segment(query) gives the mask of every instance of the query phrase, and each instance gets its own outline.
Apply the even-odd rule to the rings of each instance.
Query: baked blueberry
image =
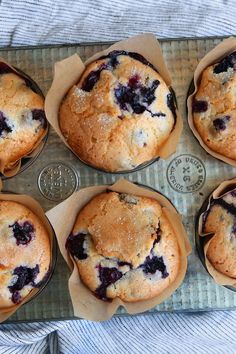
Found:
[[[108,299],[106,295],[106,290],[108,286],[116,282],[121,278],[123,274],[118,269],[113,267],[114,268],[103,267],[100,265],[98,266],[99,274],[99,278],[101,282],[101,285],[95,290],[95,294],[101,299],[103,300],[107,300]]]
[[[12,128],[10,126],[7,122],[7,120],[3,113],[3,112],[0,111],[0,137],[1,137],[5,134],[3,133],[8,133],[12,132]]]
[[[66,247],[71,254],[77,258],[77,259],[82,260],[87,258],[87,255],[84,248],[84,242],[87,234],[79,233],[75,235],[71,234],[67,239],[66,243]]]
[[[41,109],[34,109],[32,112],[32,119],[40,122],[43,127],[46,128],[47,124],[46,115],[45,116],[45,111]]]
[[[16,240],[17,245],[25,245],[29,243],[34,235],[34,232],[35,230],[33,226],[30,222],[25,221],[23,224],[16,222],[12,225],[9,225],[9,227],[11,227],[13,231],[13,234],[16,239]]]
[[[34,288],[35,284],[34,282],[39,272],[39,266],[37,265],[33,268],[29,268],[24,266],[20,266],[14,269],[13,273],[13,277],[17,279],[13,282],[13,285],[8,286],[9,290],[12,294],[12,301],[15,302],[17,301],[17,303],[21,301],[21,297],[19,291],[20,291],[27,285],[32,285]]]
[[[154,274],[158,271],[161,272],[162,276],[162,278],[166,278],[169,275],[166,269],[166,266],[163,260],[163,257],[159,257],[155,256],[151,258],[152,257],[148,256],[145,261],[141,266],[144,272],[144,273],[149,274],[147,273]]]
[[[192,107],[193,111],[193,112],[197,113],[201,113],[206,112],[208,108],[208,104],[207,101],[199,100],[194,99]]]
[[[216,131],[221,131],[225,130],[227,126],[227,122],[231,121],[230,120],[230,116],[225,116],[221,118],[217,118],[213,120],[213,124]]]
[[[236,63],[236,51],[235,51],[221,60],[218,64],[216,64],[213,70],[214,74],[219,74],[223,72],[225,72],[230,68],[234,68],[234,66]]]

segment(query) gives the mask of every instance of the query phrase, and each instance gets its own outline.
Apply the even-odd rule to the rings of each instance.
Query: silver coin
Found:
[[[175,157],[169,164],[167,170],[167,179],[171,187],[176,191],[182,193],[192,193],[197,191],[203,187],[206,179],[206,172],[205,167],[202,161],[197,157],[190,154],[183,154]]]
[[[44,197],[50,200],[55,201],[61,201],[67,198],[77,189],[78,183],[78,177],[75,171],[69,166],[63,163],[51,163],[44,168],[40,173],[38,179],[38,186],[40,191]]]

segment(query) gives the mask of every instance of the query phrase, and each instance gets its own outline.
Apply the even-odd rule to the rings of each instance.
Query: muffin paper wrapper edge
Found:
[[[42,222],[48,233],[50,238],[51,252],[51,262],[52,260],[53,238],[53,231],[51,226],[43,210],[37,201],[31,197],[26,195],[22,195],[10,194],[0,193],[0,200],[7,200],[14,201],[20,203],[30,209],[40,220]],[[0,323],[4,321],[8,318],[14,313],[24,304],[29,301],[32,297],[36,295],[39,290],[40,292],[40,287],[38,288],[34,288],[24,299],[20,304],[11,306],[12,307],[4,308],[0,308]]]
[[[207,257],[207,251],[210,244],[213,239],[214,239],[215,235],[214,235],[206,242],[205,243],[203,248],[204,250],[205,264],[208,271],[218,285],[227,285],[232,286],[236,289],[236,279],[230,277],[222,273],[215,269],[213,265],[210,262]],[[210,207],[210,200],[212,196],[215,199],[222,197],[226,193],[225,190],[230,190],[229,187],[236,188],[236,178],[230,180],[224,181],[213,191],[209,197],[208,196],[209,201],[208,205],[205,211]],[[202,231],[202,215],[204,214],[201,214],[199,219],[198,232],[199,237],[207,237],[208,235],[209,234],[204,234],[200,231]]]
[[[62,134],[60,130],[58,117],[61,103],[63,99],[71,87],[77,83],[85,70],[86,65],[104,55],[105,55],[114,50],[123,50],[137,52],[145,57],[158,71],[168,86],[171,87],[171,79],[170,74],[166,66],[159,43],[155,36],[150,33],[145,33],[147,34],[138,35],[122,41],[115,43],[105,50],[95,54],[83,63],[79,55],[75,54],[59,62],[55,63],[54,70],[54,78],[45,100],[45,111],[48,120],[56,132],[68,148],[73,151]],[[158,156],[165,159],[175,152],[183,127],[183,122],[177,108],[176,112],[177,116],[175,125],[169,137],[158,153]]]
[[[138,186],[124,179],[121,179],[111,186],[108,185],[89,187],[80,190],[76,192],[70,197],[54,208],[47,212],[47,216],[52,224],[56,234],[60,250],[72,273],[69,279],[69,290],[74,310],[74,316],[96,321],[103,321],[111,318],[119,306],[123,306],[129,314],[134,314],[146,311],[161,303],[167,298],[179,287],[183,280],[187,269],[187,256],[191,251],[191,246],[181,220],[180,216],[176,211],[172,204],[163,196],[157,192],[152,191],[144,187]],[[124,302],[117,298],[110,302],[105,302],[96,298],[92,293],[82,282],[80,278],[77,266],[67,251],[65,247],[66,240],[72,230],[78,213],[92,198],[101,193],[106,191],[107,189],[122,193],[126,193],[153,198],[159,201],[163,208],[165,214],[175,231],[180,251],[180,265],[178,274],[174,282],[158,296],[151,299],[132,303]]]
[[[0,159],[0,171],[4,176],[9,177],[15,176],[19,171],[21,167],[21,162],[22,158],[31,158],[37,155],[39,151],[41,151],[43,144],[42,140],[43,140],[46,135],[48,131],[48,128],[47,128],[44,133],[41,137],[40,139],[34,146],[28,154],[24,156],[20,159],[16,161],[15,162],[10,169],[6,170],[4,164],[3,164]],[[32,78],[29,77],[29,78],[25,76],[23,72],[19,72],[12,66],[6,61],[2,58],[0,56],[0,64],[1,62],[5,64],[10,68],[11,68],[13,72],[14,72],[19,76],[28,80]]]
[[[190,128],[204,150],[211,155],[216,158],[223,161],[232,166],[236,166],[236,160],[231,159],[220,154],[214,151],[207,146],[202,139],[200,135],[195,127],[193,119],[192,110],[192,103],[195,95],[198,90],[198,86],[200,82],[202,72],[209,66],[213,64],[218,62],[226,56],[236,50],[236,37],[230,37],[224,40],[204,56],[200,61],[197,66],[195,70],[193,79],[194,83],[194,91],[187,99],[188,119],[188,123]]]

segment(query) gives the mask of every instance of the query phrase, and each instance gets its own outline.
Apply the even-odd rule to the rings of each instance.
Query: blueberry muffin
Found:
[[[204,143],[213,151],[231,159],[236,160],[236,98],[235,94],[236,90],[236,51],[221,60],[220,62],[208,67],[203,71],[198,90],[193,101],[193,119],[195,127]]]
[[[203,215],[202,232],[205,234],[213,234],[214,236],[210,242],[206,255],[210,262],[216,270],[223,274],[236,279],[236,189],[228,192],[220,198],[215,199],[211,199],[210,207],[208,209]]]
[[[44,110],[44,99],[38,94],[33,91],[29,80],[23,78],[18,75],[4,63],[0,63],[0,162],[4,169],[5,170],[9,170],[23,157],[30,153],[44,136],[47,125]]]
[[[11,201],[0,201],[0,308],[6,308],[18,304],[30,293],[32,289],[37,288],[43,284],[47,277],[49,269],[51,256],[49,236],[45,228],[37,216],[26,207],[19,203]]]
[[[121,51],[114,51],[88,65],[78,83],[71,88],[61,104],[59,115],[59,125],[63,135],[74,152],[85,162],[95,167],[112,172],[133,169],[143,163],[158,157],[159,151],[169,137],[175,124],[176,114],[176,109],[173,96],[166,84],[153,66],[144,58],[136,53]]]
[[[133,302],[152,298],[162,293],[176,278],[179,271],[180,261],[180,252],[174,231],[158,202],[154,199],[113,192],[100,194],[92,199],[79,213],[72,231],[67,240],[66,247],[78,266],[79,273],[83,282],[99,299],[108,300],[119,298],[127,302]]]

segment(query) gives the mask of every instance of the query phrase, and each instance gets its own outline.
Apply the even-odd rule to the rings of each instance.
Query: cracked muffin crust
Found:
[[[194,125],[205,144],[214,151],[226,157],[236,160],[236,84],[236,51],[221,60],[220,62],[208,67],[203,71],[198,90],[194,98],[192,108]]]
[[[152,298],[160,294],[175,280],[179,270],[180,262],[180,252],[175,233],[160,205],[156,200],[145,197],[140,197],[108,191],[110,192],[100,194],[92,199],[79,213],[72,231],[66,242],[66,248],[77,264],[80,276],[84,284],[99,298],[103,300],[110,300],[117,297],[127,302],[141,301]]]
[[[33,91],[29,81],[19,76],[10,68],[5,63],[0,63],[0,157],[1,165],[4,166],[4,170],[8,170],[14,166],[20,159],[30,153],[43,137],[47,126],[44,110],[44,99],[38,94]]]
[[[228,192],[220,198],[212,199],[210,206],[203,216],[202,232],[205,234],[215,234],[209,244],[206,255],[210,262],[216,270],[232,278],[236,278],[236,189]]]
[[[176,109],[173,96],[166,84],[153,66],[139,54],[122,51],[114,51],[88,65],[78,83],[71,88],[61,104],[59,115],[59,123],[61,131],[71,148],[82,160],[91,165],[111,172],[115,171],[130,170],[157,157],[160,149],[168,138],[174,126],[176,117]]]
[[[40,287],[46,280],[49,270],[51,254],[50,247],[50,241],[49,236],[45,228],[37,216],[25,206],[19,203],[11,201],[0,201],[0,308],[6,308],[19,303],[29,294],[32,289]]]

